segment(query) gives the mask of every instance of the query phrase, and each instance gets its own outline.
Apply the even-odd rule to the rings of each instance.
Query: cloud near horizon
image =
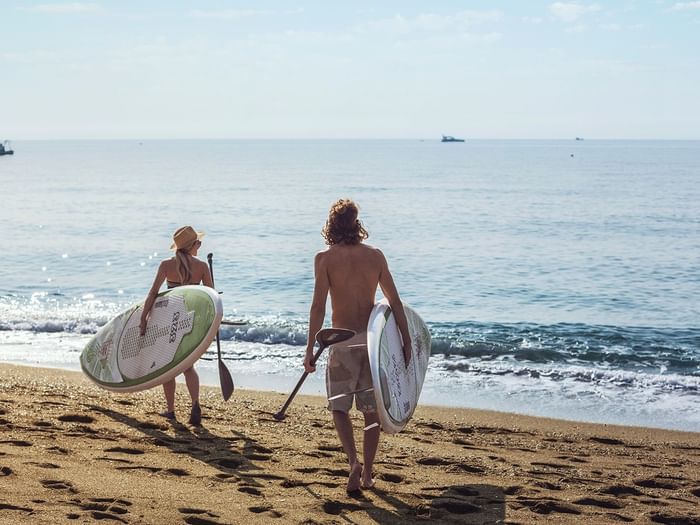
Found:
[[[72,2],[74,3],[46,4],[39,4],[32,6],[24,6],[15,8],[19,11],[34,13],[53,14],[89,13],[94,13],[103,10],[99,4],[91,3],[86,3]]]
[[[557,19],[567,23],[573,23],[586,14],[599,11],[600,7],[596,4],[585,5],[575,2],[555,2],[549,6],[550,13]]]
[[[700,10],[700,1],[693,1],[689,2],[683,2],[677,3],[670,9],[673,11],[681,11],[696,10],[694,9]]]

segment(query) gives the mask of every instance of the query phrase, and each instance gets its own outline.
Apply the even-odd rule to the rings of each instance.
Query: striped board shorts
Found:
[[[354,398],[356,408],[362,412],[376,412],[376,406],[372,380],[367,352],[367,335],[364,331],[341,343],[331,346],[326,369],[326,388],[329,401],[328,408],[333,411],[350,412]]]

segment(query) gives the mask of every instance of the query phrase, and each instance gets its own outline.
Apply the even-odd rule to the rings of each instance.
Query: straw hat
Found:
[[[201,239],[206,233],[202,231],[196,232],[192,226],[183,226],[176,231],[173,236],[173,242],[170,247],[171,250],[184,249],[188,248],[196,241]]]

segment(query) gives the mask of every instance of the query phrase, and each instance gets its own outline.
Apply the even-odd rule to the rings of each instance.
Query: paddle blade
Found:
[[[322,348],[335,344],[337,344],[353,337],[356,333],[352,330],[340,328],[327,328],[318,331],[315,337],[316,340]]]
[[[230,373],[228,369],[224,363],[219,359],[219,373],[220,383],[223,399],[226,401],[228,401],[233,393],[234,389],[234,384]]]

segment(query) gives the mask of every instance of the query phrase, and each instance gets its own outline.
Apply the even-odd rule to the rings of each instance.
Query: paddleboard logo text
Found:
[[[180,317],[180,312],[176,311],[173,315],[171,326],[169,341],[170,343],[174,343],[176,341],[177,335],[178,322]]]

